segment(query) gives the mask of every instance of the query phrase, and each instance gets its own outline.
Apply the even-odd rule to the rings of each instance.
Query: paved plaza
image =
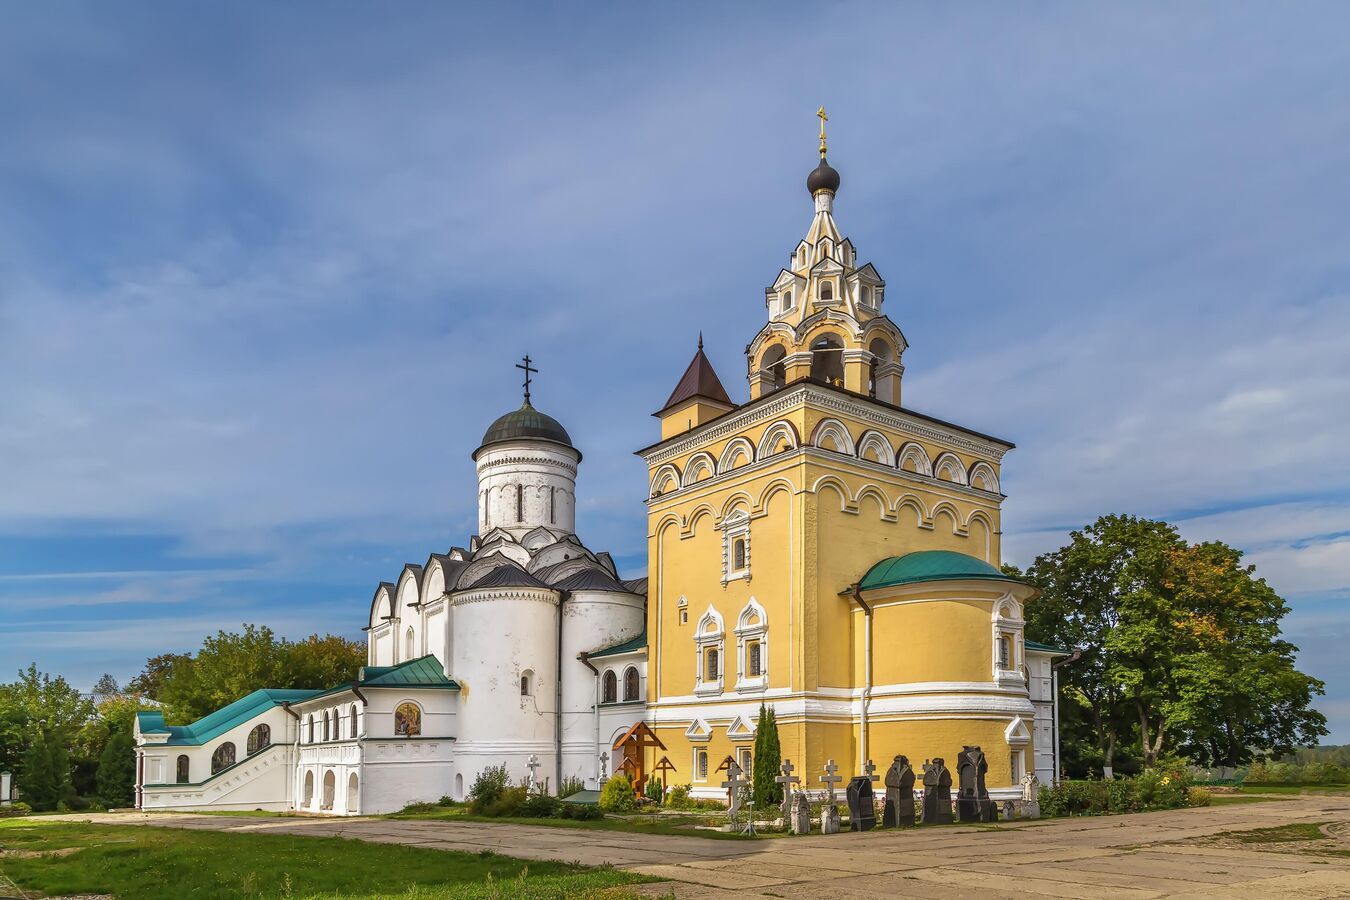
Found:
[[[162,813],[71,815],[66,819],[115,824],[141,824],[237,832],[335,836],[448,850],[488,850],[523,858],[606,863],[671,881],[641,888],[648,894],[684,897],[824,897],[1007,898],[1033,896],[1087,898],[1219,897],[1234,898],[1350,898],[1350,857],[1317,856],[1260,849],[1278,845],[1206,846],[1205,839],[1222,832],[1265,828],[1301,822],[1333,822],[1350,834],[1350,796],[1301,796],[1277,801],[1133,815],[1048,820],[983,827],[949,827],[762,840],[753,842],[477,822],[312,818],[258,818]]]

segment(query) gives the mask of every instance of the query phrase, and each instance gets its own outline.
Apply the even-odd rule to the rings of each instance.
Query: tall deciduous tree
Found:
[[[1027,574],[1043,594],[1027,607],[1028,637],[1082,649],[1082,660],[1060,671],[1065,694],[1085,709],[1108,767],[1123,736],[1133,736],[1145,765],[1151,765],[1164,753],[1181,748],[1213,764],[1240,765],[1258,748],[1284,752],[1298,742],[1313,743],[1326,732],[1324,718],[1309,705],[1323,685],[1294,669],[1294,647],[1280,638],[1279,622],[1289,608],[1241,559],[1241,553],[1220,543],[1188,545],[1170,524],[1127,516],[1107,516],[1071,536],[1069,545],[1038,558]]]
[[[766,809],[781,804],[783,799],[782,786],[774,780],[781,770],[782,761],[780,741],[774,710],[762,702],[757,724],[753,755],[752,792],[755,808]]]
[[[298,643],[277,637],[269,627],[245,624],[239,633],[220,632],[206,639],[196,654],[175,656],[167,664],[167,673],[163,672],[164,657],[155,657],[148,661],[146,671],[131,684],[158,683],[156,698],[164,703],[170,720],[193,721],[260,688],[323,688],[354,679],[367,654],[363,644],[335,636],[312,636]]]
[[[96,716],[94,704],[61,676],[54,678],[38,670],[34,663],[20,672],[16,681],[0,685],[0,770],[10,770],[20,775],[26,763],[25,752],[40,722],[46,721],[48,729],[72,737]]]
[[[99,799],[108,807],[125,807],[131,805],[134,797],[135,775],[135,759],[134,740],[129,732],[117,729],[108,740],[101,755],[97,772],[97,787]]]

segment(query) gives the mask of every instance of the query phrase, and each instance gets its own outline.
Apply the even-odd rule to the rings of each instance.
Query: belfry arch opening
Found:
[[[811,345],[812,360],[811,375],[812,379],[839,386],[843,385],[843,343],[837,335],[827,334],[816,339]]]
[[[786,373],[785,364],[786,350],[782,345],[776,344],[766,350],[761,361],[761,370],[769,374],[772,388],[776,389],[784,386],[786,382]]]

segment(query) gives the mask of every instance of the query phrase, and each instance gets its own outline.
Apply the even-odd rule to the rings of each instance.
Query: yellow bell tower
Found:
[[[720,768],[729,757],[743,765],[750,757],[759,704],[774,706],[784,754],[806,775],[802,787],[817,791],[820,768],[832,758],[846,775],[903,753],[916,763],[939,755],[953,763],[964,745],[981,745],[989,763],[988,785],[1009,792],[1030,764],[1037,713],[1029,699],[1020,612],[1034,590],[999,573],[1000,463],[1013,444],[901,406],[903,334],[883,312],[885,284],[872,264],[861,264],[832,216],[841,176],[826,160],[825,113],[821,109],[820,162],[807,178],[814,214],[805,236],[766,293],[767,321],[746,348],[750,400],[738,406],[724,390],[701,347],[661,413],[661,440],[638,452],[649,466],[648,724],[669,750],[675,782],[690,782],[696,795],[722,797]]]

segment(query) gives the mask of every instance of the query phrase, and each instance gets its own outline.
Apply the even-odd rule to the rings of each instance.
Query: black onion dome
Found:
[[[535,409],[527,402],[518,409],[501,416],[492,423],[483,436],[478,452],[490,445],[507,441],[524,440],[539,440],[552,442],[574,449],[568,432],[557,420]]]
[[[834,168],[830,166],[823,156],[820,163],[808,176],[807,181],[808,190],[814,196],[817,192],[825,190],[836,194],[840,185],[840,175]]]

